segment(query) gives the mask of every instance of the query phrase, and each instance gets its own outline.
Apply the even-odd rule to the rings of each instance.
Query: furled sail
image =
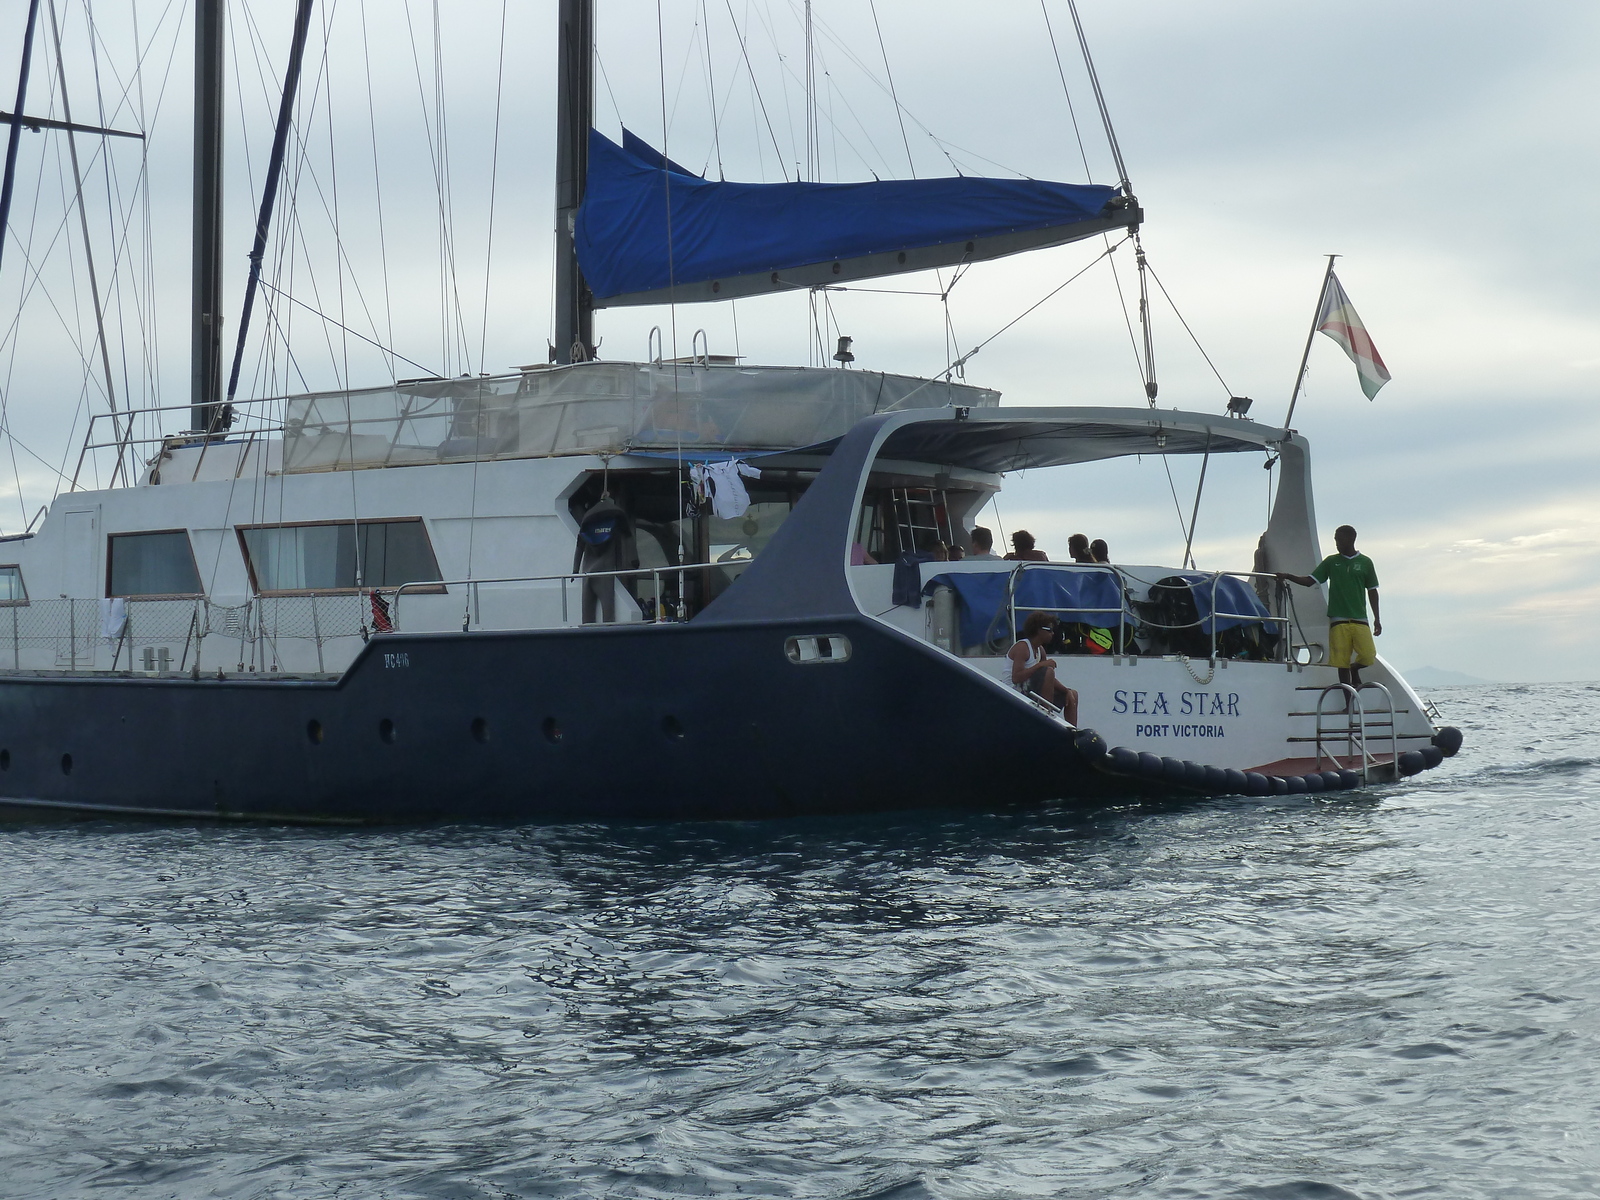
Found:
[[[629,133],[622,147],[591,129],[585,194],[575,228],[577,256],[597,307],[721,300],[941,267],[1070,242],[1141,222],[1137,205],[1111,186],[968,177],[844,184],[805,183],[753,184],[708,181],[690,173]]]

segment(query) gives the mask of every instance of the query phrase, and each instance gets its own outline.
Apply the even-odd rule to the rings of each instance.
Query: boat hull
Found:
[[[376,637],[340,679],[10,676],[0,681],[0,804],[12,809],[307,822],[560,821],[635,819],[737,819],[943,806],[995,806],[1076,797],[1093,800],[1138,789],[1137,783],[1104,774],[1076,748],[1073,731],[926,644],[864,618],[465,634],[395,634]],[[791,637],[848,638],[848,660],[796,663],[786,651]]]

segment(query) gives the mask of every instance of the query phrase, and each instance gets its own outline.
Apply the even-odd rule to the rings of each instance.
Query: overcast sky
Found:
[[[1282,421],[1327,252],[1395,378],[1370,404],[1338,347],[1319,336],[1295,426],[1311,439],[1324,547],[1336,523],[1354,523],[1383,580],[1386,655],[1403,668],[1428,664],[1504,680],[1600,678],[1600,291],[1597,223],[1600,7],[1590,2],[1291,5],[1267,1],[1079,0],[1131,181],[1145,209],[1149,259],[1228,385],[1217,381],[1159,295],[1155,302],[1160,405],[1218,412],[1229,392],[1254,397],[1261,420]],[[388,0],[344,1],[312,42],[295,199],[297,256],[274,255],[279,286],[430,368],[455,373],[543,360],[549,330],[555,3],[508,5],[502,57],[500,3],[451,0],[440,26],[452,270],[441,271],[431,10]],[[821,179],[981,173],[1080,181],[1086,178],[1040,4],[876,1],[883,46],[862,0],[815,0]],[[805,162],[802,6],[773,0],[663,0],[659,45],[654,4],[600,2],[597,125],[614,136],[623,122],[685,164],[742,180],[774,180]],[[0,272],[0,314],[9,323],[31,285],[27,315],[0,343],[0,373],[12,429],[28,448],[70,473],[86,405],[99,402],[62,328],[85,320],[84,285],[65,276],[61,140],[25,135],[14,225],[27,231],[29,258],[10,245]],[[129,393],[174,405],[186,401],[188,30],[153,5],[142,21],[151,179],[148,260],[126,255],[119,282],[143,279],[161,344],[142,384],[131,368]],[[973,358],[966,377],[1020,404],[1144,402],[1111,270],[1103,263]],[[1182,549],[1179,516],[1159,461],[1036,474],[1006,488],[997,519],[1008,530],[1026,525],[1059,557],[1071,531],[1106,537],[1120,560],[1175,563]],[[756,361],[802,363],[812,351],[804,297],[599,314],[603,356],[643,358],[652,325]],[[229,266],[237,296],[287,32],[286,14],[233,8]],[[943,308],[937,298],[843,293],[830,299],[862,367],[930,375],[950,361]],[[974,267],[949,297],[956,352],[969,350],[1103,251],[1097,241]],[[299,311],[290,337],[295,362],[252,345],[245,377],[255,395],[389,379],[386,359]],[[1266,511],[1266,474],[1254,454],[1211,466],[1195,541],[1200,566],[1246,568]],[[1116,182],[1063,1],[1045,0],[1095,181]],[[93,105],[81,6],[62,4],[75,116]],[[0,509],[6,530],[51,497],[55,475],[18,450],[19,495]],[[101,3],[102,82],[132,61],[132,23]],[[12,80],[26,0],[0,0],[0,79]],[[57,112],[52,55],[36,60],[29,110]],[[1173,478],[1182,510],[1192,505],[1198,462],[1178,461]],[[136,178],[138,149],[112,146],[118,187]],[[341,279],[329,232],[336,209],[348,270]],[[935,290],[931,275],[869,285]]]

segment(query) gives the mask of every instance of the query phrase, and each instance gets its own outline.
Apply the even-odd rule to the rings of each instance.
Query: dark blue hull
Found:
[[[376,638],[340,680],[15,677],[0,680],[0,806],[297,821],[371,822],[754,818],[937,806],[1003,805],[1125,792],[1136,784],[1098,771],[1076,749],[1071,731],[924,644],[860,617],[850,620],[627,626],[530,632],[392,635]],[[787,638],[808,634],[845,635],[853,647],[846,662],[797,664],[784,653]]]

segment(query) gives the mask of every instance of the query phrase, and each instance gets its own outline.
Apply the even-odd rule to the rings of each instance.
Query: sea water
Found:
[[[100,822],[0,826],[0,1195],[7,1197],[1103,1197],[1570,1197],[1600,1194],[1600,684],[1438,689],[1433,698],[1467,736],[1461,756],[1404,785],[1330,796],[761,823],[348,831]],[[995,801],[1005,801],[1005,762],[995,760]]]

